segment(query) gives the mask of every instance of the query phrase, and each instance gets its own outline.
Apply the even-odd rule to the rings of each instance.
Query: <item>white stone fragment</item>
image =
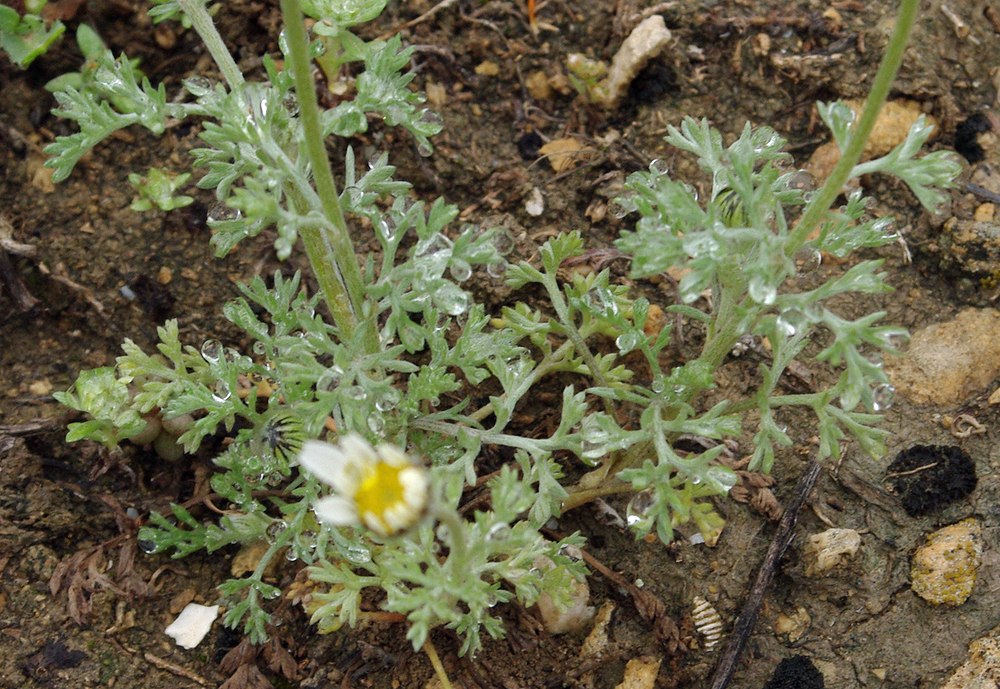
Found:
[[[569,633],[577,633],[590,625],[595,615],[595,606],[589,605],[590,599],[590,589],[586,579],[572,582],[570,593],[570,606],[564,610],[560,610],[549,595],[544,593],[540,596],[535,606],[541,619],[543,626],[548,633],[554,635]],[[555,566],[551,559],[541,556],[534,561],[535,567],[546,570]]]
[[[804,548],[805,574],[810,577],[822,575],[838,566],[847,562],[856,554],[861,544],[860,534],[856,530],[850,529],[833,528],[810,536]]]
[[[174,639],[177,644],[183,648],[190,649],[197,647],[209,631],[214,621],[218,617],[220,606],[205,606],[190,602],[172,623],[166,628],[165,633]]]
[[[525,203],[525,210],[531,217],[539,217],[544,211],[545,206],[543,194],[538,187],[534,187],[530,193]]]
[[[607,77],[601,84],[603,92],[603,104],[608,108],[616,108],[633,80],[652,59],[659,55],[672,38],[661,15],[652,15],[637,25],[623,43],[614,57]]]

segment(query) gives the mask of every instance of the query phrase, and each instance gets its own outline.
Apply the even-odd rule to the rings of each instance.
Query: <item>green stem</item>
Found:
[[[205,0],[178,0],[178,4],[191,22],[192,26],[199,35],[232,91],[236,91],[243,86],[245,80],[241,71],[233,59],[206,8]]]
[[[631,485],[613,477],[596,487],[590,487],[574,491],[572,488],[568,488],[568,495],[561,504],[561,512],[564,513],[602,497],[634,492]]]
[[[320,113],[311,72],[307,38],[301,6],[299,0],[280,0],[289,52],[289,68],[294,78],[307,154],[309,158],[318,195],[328,224],[324,227],[304,227],[301,232],[311,266],[324,291],[324,295],[342,337],[351,336],[359,323],[364,329],[364,338],[366,351],[373,352],[378,351],[379,339],[374,319],[365,317],[363,306],[365,302],[365,284],[349,234],[326,149],[320,121]]]
[[[611,387],[606,378],[601,371],[595,357],[587,345],[584,337],[574,324],[570,315],[568,306],[554,276],[546,273],[542,283],[548,292],[552,305],[567,336],[588,367],[591,375],[600,387]],[[615,412],[611,400],[602,397],[602,402],[606,412],[613,417]]]
[[[807,241],[809,235],[820,223],[850,177],[853,169],[859,160],[879,113],[885,102],[902,61],[909,36],[919,8],[919,0],[902,0],[893,33],[867,98],[863,112],[851,132],[846,150],[822,187],[808,205],[793,230],[785,249],[786,255],[791,256]]]
[[[449,551],[448,563],[453,572],[461,573],[465,570],[466,550],[466,530],[465,523],[453,509],[445,507],[439,507],[433,511],[433,517],[446,526],[448,531]]]

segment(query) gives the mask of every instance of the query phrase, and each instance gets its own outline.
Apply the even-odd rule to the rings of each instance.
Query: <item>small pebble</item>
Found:
[[[962,604],[970,597],[975,584],[982,551],[981,538],[982,529],[976,519],[970,518],[936,531],[927,537],[927,543],[920,547],[914,555],[911,570],[911,587],[916,594],[931,604],[957,606]]]

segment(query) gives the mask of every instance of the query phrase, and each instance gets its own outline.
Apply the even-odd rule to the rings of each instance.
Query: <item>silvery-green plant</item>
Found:
[[[12,62],[22,69],[26,69],[34,60],[45,53],[61,37],[65,30],[65,26],[59,19],[48,22],[41,16],[48,0],[27,0],[24,4],[25,13],[21,15],[12,7],[0,4],[0,46]]]
[[[825,305],[836,294],[887,290],[877,261],[865,261],[806,293],[786,291],[802,250],[844,254],[891,240],[884,220],[865,217],[865,201],[856,194],[834,212],[828,208],[849,176],[878,171],[899,175],[929,205],[957,170],[940,154],[914,158],[929,131],[919,124],[896,152],[854,167],[896,69],[916,4],[907,0],[868,106],[857,123],[837,104],[820,110],[844,150],[842,163],[820,191],[808,197],[781,168],[784,141],[769,129],[747,129],[728,147],[707,123],[686,119],[667,141],[696,156],[712,178],[712,191],[704,202],[656,165],[629,178],[623,202],[641,215],[634,231],[619,240],[639,277],[677,266],[687,270],[674,311],[705,326],[706,340],[701,356],[666,371],[659,365],[671,328],[656,326],[656,308],[612,282],[607,271],[564,279],[559,267],[585,251],[579,232],[559,234],[540,247],[540,265],[506,260],[513,240],[503,231],[466,225],[449,231],[458,209],[442,200],[416,202],[383,152],[360,170],[349,146],[335,178],[324,141],[363,132],[373,117],[410,132],[419,152],[427,154],[441,120],[421,106],[400,40],[364,41],[348,29],[380,13],[384,0],[303,3],[315,23],[308,36],[298,0],[282,0],[284,67],[265,54],[263,81],[248,81],[228,53],[202,0],[157,1],[150,16],[185,20],[199,33],[224,78],[219,84],[198,76],[184,80],[184,97],[172,97],[139,74],[125,56],[100,55],[90,87],[58,92],[58,113],[77,122],[81,131],[49,145],[56,180],[66,178],[82,155],[117,129],[137,124],[160,134],[171,119],[201,118],[203,146],[192,151],[200,188],[214,190],[218,203],[208,218],[219,255],[273,226],[277,255],[286,259],[301,241],[320,290],[310,295],[300,276],[252,279],[222,313],[253,342],[245,352],[212,338],[195,347],[181,342],[176,322],[165,323],[154,355],[127,340],[115,367],[84,373],[60,401],[93,417],[70,428],[70,439],[91,438],[112,447],[125,439],[148,442],[157,424],[188,453],[217,451],[211,486],[227,513],[217,521],[176,504],[168,514],[152,513],[140,536],[144,550],[175,555],[261,541],[269,544],[254,573],[219,586],[228,606],[225,620],[259,642],[268,636],[268,601],[283,593],[263,576],[276,556],[306,562],[313,582],[307,609],[323,631],[376,614],[361,604],[365,590],[381,589],[381,610],[405,615],[414,647],[421,647],[433,627],[448,626],[462,635],[463,653],[504,632],[493,607],[512,600],[528,606],[545,594],[565,604],[583,566],[571,556],[581,537],[547,540],[539,529],[552,517],[603,495],[632,494],[627,519],[640,535],[654,529],[665,542],[688,521],[714,541],[724,524],[709,498],[727,493],[737,476],[719,461],[722,439],[740,437],[755,419],[754,466],[769,471],[776,447],[791,443],[774,412],[795,405],[810,408],[818,418],[821,455],[837,455],[841,439],[853,435],[867,452],[878,454],[884,434],[875,425],[886,378],[865,354],[890,347],[901,329],[878,325],[881,313],[847,321]],[[772,352],[755,394],[706,408],[701,398],[726,354],[747,333],[768,337]],[[819,327],[830,332],[830,343],[815,358],[844,370],[832,388],[803,395],[780,394],[777,380]],[[562,391],[558,424],[549,437],[522,434],[513,423],[518,406],[555,372],[579,380]],[[534,283],[549,297],[547,310],[516,304],[491,315],[462,287],[473,275],[519,288]],[[353,96],[327,111],[318,107],[309,65],[324,56],[327,71],[358,63]],[[514,458],[484,484],[484,499],[461,510],[465,490],[480,483],[480,456],[499,447],[512,449]],[[375,236],[381,251],[357,262],[348,223]],[[566,482],[564,466],[578,459],[593,468],[578,481]],[[694,435],[709,449],[693,454],[677,449],[677,438]],[[710,308],[698,308],[697,296],[710,289]]]

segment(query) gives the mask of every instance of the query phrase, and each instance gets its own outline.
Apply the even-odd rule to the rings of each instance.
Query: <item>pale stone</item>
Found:
[[[898,393],[916,403],[933,403],[941,405],[954,405],[982,390],[1000,373],[1000,311],[993,308],[975,309],[962,310],[953,320],[931,325],[914,332],[906,355],[887,359],[885,368]]]
[[[656,684],[656,680],[662,660],[657,658],[640,657],[629,660],[626,666],[622,682],[617,685],[616,689],[653,689]]]
[[[989,635],[980,638],[972,642],[969,647],[969,655],[963,665],[958,668],[940,689],[996,689],[1000,684],[1000,632],[1000,628],[994,628]]]
[[[609,108],[617,108],[632,81],[651,60],[660,54],[672,38],[661,15],[653,15],[642,21],[625,40],[613,58],[607,78],[602,82],[603,104]]]
[[[189,603],[176,619],[166,628],[165,633],[174,639],[177,644],[186,649],[192,649],[198,646],[210,630],[214,620],[218,617],[220,606],[204,606],[199,604]]]
[[[848,561],[856,554],[861,544],[860,534],[856,530],[850,529],[832,528],[823,532],[810,536],[803,550],[806,576],[819,576]]]
[[[911,570],[911,587],[916,594],[931,604],[957,606],[963,604],[971,595],[976,581],[982,553],[981,536],[981,527],[976,519],[970,518],[938,530],[927,537],[927,542],[914,553]]]

